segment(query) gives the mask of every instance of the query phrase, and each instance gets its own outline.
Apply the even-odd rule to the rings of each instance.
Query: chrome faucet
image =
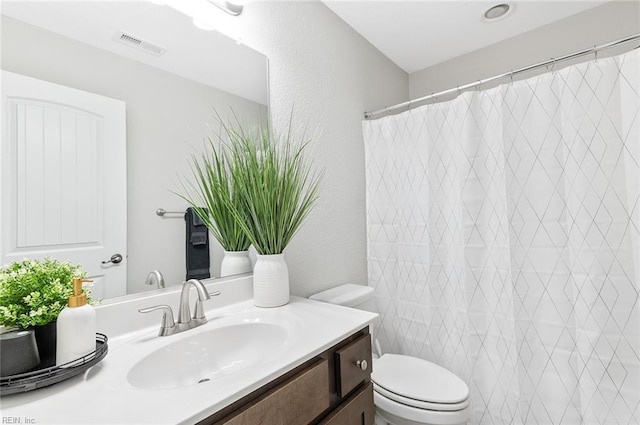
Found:
[[[192,328],[207,323],[207,320],[204,314],[203,302],[211,298],[202,282],[196,279],[191,279],[186,281],[183,285],[181,293],[178,315],[178,325],[185,324]],[[189,295],[190,285],[196,288],[198,299],[195,304],[195,311],[193,317],[191,317],[189,303]]]
[[[165,282],[163,276],[160,271],[156,270],[152,270],[148,275],[145,281],[146,286],[147,285],[154,285],[154,282],[155,283],[158,289],[165,288]]]
[[[157,310],[162,310],[163,314],[159,336],[167,336],[182,332],[202,325],[207,323],[204,311],[203,302],[210,299],[210,297],[220,295],[220,291],[209,293],[203,283],[196,279],[191,279],[183,283],[179,305],[178,318],[177,322],[174,321],[173,312],[170,306],[164,305],[160,305],[137,310],[141,313],[147,313]],[[191,285],[196,288],[198,299],[195,304],[194,313],[191,317],[189,303],[189,298]]]

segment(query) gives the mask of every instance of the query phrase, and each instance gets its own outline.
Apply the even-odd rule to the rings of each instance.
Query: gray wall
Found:
[[[319,203],[285,252],[290,274],[292,294],[303,296],[345,282],[367,284],[364,148],[361,125],[363,111],[406,100],[408,96],[408,76],[320,2],[269,2],[248,2],[240,19],[233,21],[233,28],[246,44],[267,55],[269,59],[270,87],[270,111],[276,128],[283,128],[293,108],[295,122],[300,126],[307,126],[309,134],[314,135],[313,154],[314,164],[325,171]]]
[[[597,7],[495,44],[413,73],[409,75],[409,91],[412,100],[436,92],[449,89],[516,69],[588,48],[640,32],[640,1],[611,1]]]
[[[203,146],[207,123],[213,123],[213,107],[224,113],[231,106],[243,121],[256,121],[267,116],[266,107],[220,90],[171,74],[9,18],[2,15],[2,69],[125,101],[127,110],[128,252],[128,293],[152,289],[142,283],[151,269],[159,269],[164,275],[168,285],[183,282],[185,273],[184,252],[184,221],[180,215],[162,219],[156,216],[155,211],[158,207],[182,212],[188,205],[168,190],[179,188],[177,174],[188,175],[187,158]],[[212,272],[218,273],[223,249],[212,239]]]

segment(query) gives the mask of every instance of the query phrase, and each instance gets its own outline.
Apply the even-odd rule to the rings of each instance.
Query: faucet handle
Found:
[[[218,291],[210,293],[206,293],[207,297],[203,300],[198,299],[195,303],[194,313],[192,319],[197,320],[203,321],[203,323],[206,323],[206,317],[204,311],[204,307],[203,305],[204,301],[209,300],[211,296],[221,295],[219,291]]]
[[[174,317],[173,316],[173,312],[170,306],[164,305],[159,305],[150,307],[137,310],[141,313],[147,313],[158,310],[163,310],[163,315],[161,323],[160,334],[161,336],[165,334],[162,332],[169,328],[173,328],[175,325]]]
[[[210,297],[219,295],[222,293],[219,291],[213,291],[211,292],[206,292],[207,297],[203,300],[199,299],[196,301],[195,306],[193,318],[195,320],[204,320],[204,323],[206,323],[206,318],[204,313],[204,309],[203,302],[210,299]]]

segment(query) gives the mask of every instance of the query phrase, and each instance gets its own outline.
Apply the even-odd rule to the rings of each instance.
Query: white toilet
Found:
[[[374,387],[374,401],[376,408],[376,425],[466,425],[470,419],[471,411],[468,386],[457,376],[444,368],[425,360],[409,356],[390,354],[382,354],[380,358],[374,358],[373,371],[371,377]],[[375,311],[373,300],[374,289],[363,285],[345,284],[311,296],[310,299],[371,311]]]

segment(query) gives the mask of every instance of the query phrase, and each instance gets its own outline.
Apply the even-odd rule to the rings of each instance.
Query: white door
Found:
[[[0,145],[0,260],[3,264],[25,258],[42,258],[47,256],[82,265],[94,282],[91,290],[95,298],[106,298],[126,294],[126,145],[125,102],[13,73],[2,71],[2,141]],[[122,262],[102,264],[115,254],[122,256]]]

